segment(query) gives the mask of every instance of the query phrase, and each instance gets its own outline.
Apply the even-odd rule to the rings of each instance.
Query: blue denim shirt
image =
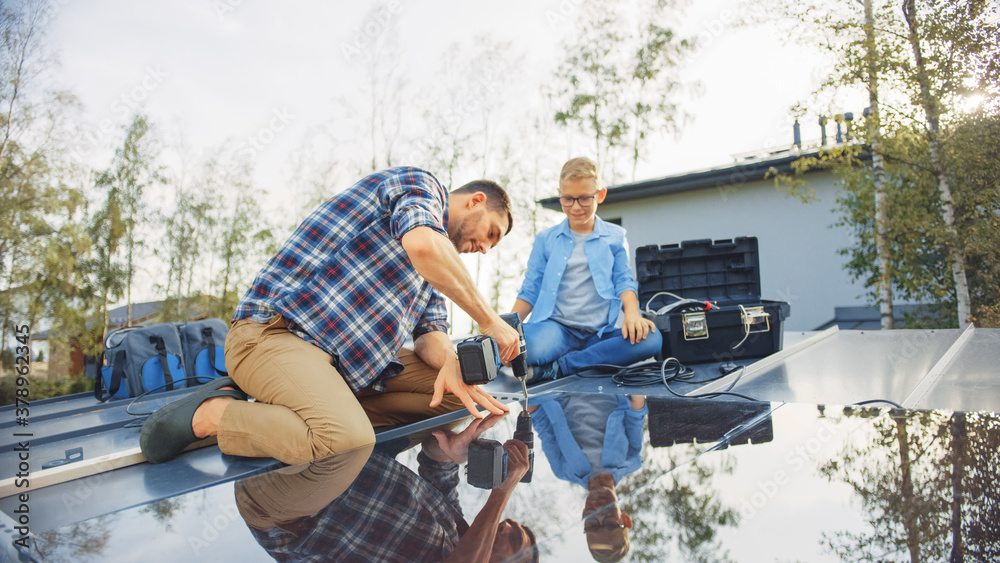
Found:
[[[578,444],[572,433],[573,422],[567,419],[560,404],[549,395],[534,402],[540,407],[532,416],[534,428],[553,472],[558,478],[579,484],[587,489],[592,474],[591,463]],[[609,416],[606,424],[602,457],[604,470],[612,475],[616,484],[622,478],[641,468],[644,422],[648,409],[648,405],[638,410],[631,408],[628,397],[617,394],[618,406]]]
[[[568,219],[564,219],[560,224],[545,230],[537,235],[529,258],[524,281],[517,297],[533,306],[528,322],[537,322],[548,319],[552,315],[560,282],[573,248],[574,241],[568,224]],[[631,271],[625,228],[596,219],[593,232],[588,235],[585,242],[585,251],[597,292],[601,297],[610,301],[608,317],[599,334],[615,325],[622,307],[620,295],[627,290],[637,291],[638,286]]]

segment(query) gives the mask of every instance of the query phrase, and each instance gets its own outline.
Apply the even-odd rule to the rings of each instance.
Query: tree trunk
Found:
[[[951,506],[952,549],[950,559],[950,563],[958,563],[964,561],[964,544],[962,536],[962,507],[964,494],[963,481],[965,464],[967,460],[966,449],[967,442],[966,413],[956,412],[951,419],[951,432],[952,438],[951,442],[953,471],[952,472],[952,492],[953,496]]]
[[[133,274],[133,256],[132,235],[130,229],[129,234],[128,265],[127,267],[126,286],[127,289],[126,294],[127,303],[126,308],[126,319],[122,326],[132,326],[132,306],[131,293]]]
[[[909,454],[908,434],[906,426],[907,422],[905,413],[895,417],[897,428],[897,439],[899,448],[901,479],[901,515],[907,547],[910,554],[910,563],[920,563],[921,559],[920,540],[919,530],[917,524],[917,516],[914,506],[914,495]]]
[[[882,330],[890,330],[894,328],[893,300],[891,283],[892,279],[890,250],[887,229],[887,215],[885,191],[885,171],[883,158],[880,152],[881,145],[878,91],[878,78],[876,64],[874,21],[872,10],[872,0],[864,0],[866,45],[866,59],[870,108],[870,123],[874,124],[871,139],[875,198],[876,248],[878,253],[880,269],[879,286],[881,325]]]
[[[965,268],[964,251],[955,226],[954,209],[951,189],[941,157],[941,151],[939,135],[939,111],[931,93],[929,79],[926,75],[918,31],[917,13],[914,0],[903,0],[903,12],[909,28],[909,39],[914,57],[916,77],[920,90],[920,99],[927,121],[927,135],[932,168],[938,184],[942,206],[942,212],[946,227],[947,247],[956,293],[958,324],[960,329],[966,329],[971,323],[971,307],[969,291]]]
[[[106,340],[108,334],[109,318],[109,301],[107,291],[105,291],[103,309],[103,317],[104,325],[102,331],[102,348]]]

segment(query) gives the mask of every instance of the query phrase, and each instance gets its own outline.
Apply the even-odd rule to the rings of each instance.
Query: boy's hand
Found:
[[[630,314],[626,313],[621,329],[623,338],[629,340],[633,345],[647,338],[650,331],[655,332],[655,323],[652,321],[641,316],[641,314]]]

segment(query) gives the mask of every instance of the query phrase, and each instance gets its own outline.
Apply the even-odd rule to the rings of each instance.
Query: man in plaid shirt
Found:
[[[519,562],[536,560],[537,552],[529,548],[536,543],[533,531],[511,519],[500,520],[514,489],[529,467],[527,446],[515,439],[503,444],[509,456],[508,475],[500,485],[493,489],[471,524],[465,519],[457,490],[460,479],[459,465],[465,458],[455,459],[437,445],[442,438],[429,437],[416,457],[418,468],[416,473],[393,458],[393,452],[364,448],[304,464],[243,479],[235,484],[236,505],[256,541],[277,561],[399,562],[422,561],[510,561],[515,554]],[[464,433],[477,430],[475,421]]]
[[[447,334],[445,296],[471,316],[483,333],[496,339],[504,362],[514,358],[518,351],[518,334],[501,319],[480,294],[458,254],[489,251],[512,229],[510,202],[503,189],[489,180],[474,181],[449,193],[433,175],[417,168],[399,167],[371,174],[321,205],[298,228],[258,274],[236,309],[226,344],[226,364],[230,376],[201,386],[198,391],[157,411],[144,423],[139,442],[148,461],[155,463],[171,459],[193,442],[214,434],[223,453],[253,457],[272,457],[291,465],[374,443],[374,427],[407,423],[464,407],[478,417],[477,404],[498,415],[507,409],[482,389],[464,384],[453,345]],[[401,347],[408,336],[413,338],[413,350]],[[238,400],[245,392],[257,402]]]

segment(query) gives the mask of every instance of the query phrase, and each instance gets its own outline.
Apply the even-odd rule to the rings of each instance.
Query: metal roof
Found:
[[[750,182],[764,180],[771,170],[781,173],[789,173],[792,169],[792,163],[803,157],[813,156],[835,147],[824,147],[802,151],[789,149],[772,154],[767,157],[749,159],[729,165],[617,185],[609,187],[604,203],[614,203],[686,192],[704,189],[740,185]],[[559,211],[561,208],[556,195],[537,201],[545,208]],[[864,152],[856,157],[863,160],[870,159],[870,153]]]

